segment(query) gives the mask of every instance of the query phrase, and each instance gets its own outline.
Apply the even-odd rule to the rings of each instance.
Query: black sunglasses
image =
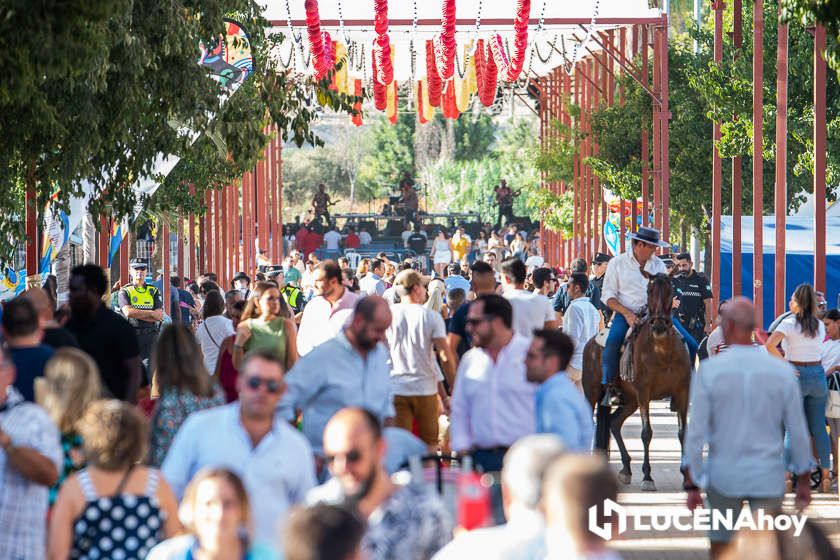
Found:
[[[491,316],[483,316],[485,317],[477,318],[470,318],[466,319],[465,323],[468,325],[474,326],[483,322],[492,320],[494,318]]]
[[[282,382],[280,381],[263,379],[255,376],[248,378],[247,383],[248,387],[253,390],[258,390],[263,383],[269,393],[276,394],[282,391]]]
[[[325,462],[329,467],[333,464],[338,457],[344,457],[344,459],[347,464],[354,464],[358,462],[361,458],[361,453],[357,450],[353,449],[355,450],[351,450],[345,454],[327,455],[325,457]]]

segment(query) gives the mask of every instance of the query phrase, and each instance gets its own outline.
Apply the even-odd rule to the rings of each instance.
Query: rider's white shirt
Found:
[[[640,273],[640,265],[633,255],[632,248],[626,252],[609,261],[604,278],[601,295],[602,302],[606,305],[609,299],[615,298],[624,306],[635,312],[639,311],[647,302],[647,296],[648,280]],[[667,274],[667,270],[662,260],[652,255],[643,268],[650,274]]]

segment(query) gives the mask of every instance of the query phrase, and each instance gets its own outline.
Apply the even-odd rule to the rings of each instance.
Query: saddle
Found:
[[[648,320],[649,316],[646,305],[641,311],[639,316],[640,320],[635,326],[629,329],[620,347],[619,368],[619,375],[622,380],[629,382],[634,381],[633,362],[633,343],[642,325]],[[606,325],[595,337],[596,343],[603,348],[606,348],[607,339],[609,335],[610,327]]]

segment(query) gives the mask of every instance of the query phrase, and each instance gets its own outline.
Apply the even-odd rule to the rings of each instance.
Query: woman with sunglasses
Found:
[[[290,370],[298,358],[296,336],[297,331],[291,311],[283,299],[278,287],[271,283],[262,282],[257,285],[248,302],[241,321],[237,327],[234,345],[234,365],[239,368],[244,354],[256,349],[266,349],[274,351],[285,364],[286,371]]]

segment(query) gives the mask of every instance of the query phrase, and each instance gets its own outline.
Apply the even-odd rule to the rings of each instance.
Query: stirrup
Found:
[[[621,406],[624,402],[620,393],[613,383],[608,383],[603,397],[600,402],[601,405],[610,407]]]

